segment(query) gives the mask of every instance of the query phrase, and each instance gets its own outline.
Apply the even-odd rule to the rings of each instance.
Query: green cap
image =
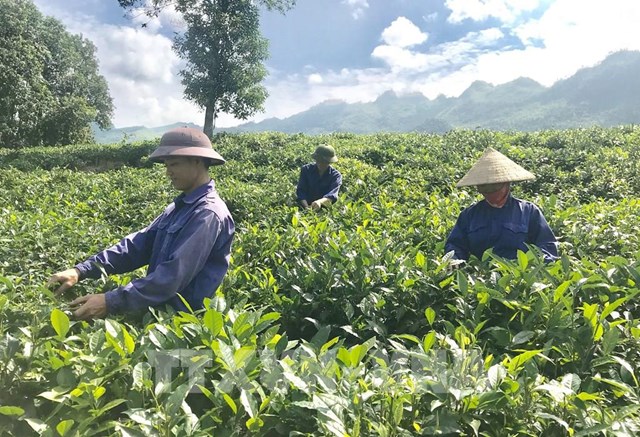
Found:
[[[335,163],[338,159],[336,155],[335,151],[333,147],[329,145],[321,144],[316,149],[312,156],[314,159],[326,162],[327,163]]]

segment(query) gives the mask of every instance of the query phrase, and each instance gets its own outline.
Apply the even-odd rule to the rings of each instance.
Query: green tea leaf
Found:
[[[22,408],[14,406],[0,406],[0,414],[7,416],[20,416],[24,414],[26,412]]]
[[[44,433],[48,428],[46,424],[42,421],[39,419],[30,418],[26,418],[24,419],[33,430],[39,433]]]
[[[324,353],[330,348],[337,343],[340,339],[340,337],[334,337],[334,338],[328,341],[321,346],[320,353],[322,354]]]
[[[525,271],[528,265],[529,261],[527,256],[523,251],[519,250],[517,252],[518,267],[519,265],[520,270]]]
[[[561,382],[562,385],[570,389],[572,394],[576,394],[580,388],[581,383],[581,379],[578,375],[569,373],[563,376]]]
[[[430,307],[428,307],[425,311],[425,316],[429,325],[433,325],[434,321],[435,321],[436,315],[435,311]]]
[[[58,309],[54,309],[51,313],[50,320],[51,318],[51,323],[59,338],[65,338],[69,330],[70,325],[68,316],[65,313]]]
[[[525,343],[532,339],[535,335],[535,332],[531,331],[521,331],[513,337],[512,342],[515,345]]]
[[[236,371],[237,367],[235,362],[234,353],[230,346],[221,340],[212,342],[212,346],[216,345],[218,347],[214,350],[222,360],[229,370]]]
[[[60,436],[65,436],[67,432],[71,430],[75,422],[74,420],[68,419],[70,420],[65,420],[60,422],[56,427],[56,429]]]
[[[557,381],[552,381],[548,384],[542,384],[536,387],[535,390],[544,391],[548,392],[551,397],[558,403],[564,401],[566,397],[572,394],[572,390],[564,385],[557,383]]]
[[[191,389],[191,385],[188,383],[184,383],[175,388],[168,398],[166,402],[167,413],[170,415],[175,415],[182,407],[182,405],[185,400]]]
[[[135,343],[133,339],[129,333],[124,326],[121,326],[122,330],[123,337],[124,343],[126,350],[129,354],[132,354],[135,350]]]
[[[632,377],[637,387],[638,385],[638,381],[635,375],[634,369],[633,368],[630,363],[629,363],[625,360],[615,355],[611,357],[620,364],[622,368],[629,372],[629,373]]]
[[[558,302],[564,295],[564,294],[571,284],[571,281],[565,281],[557,287],[554,293],[554,302]]]
[[[96,387],[93,391],[93,398],[96,400],[103,396],[106,391],[106,390],[104,387],[100,386],[101,387]]]
[[[463,270],[458,270],[456,273],[457,282],[459,291],[464,295],[466,295],[468,291],[469,287],[469,285],[466,273],[465,274]]]
[[[234,352],[234,361],[237,369],[242,369],[245,365],[255,354],[255,348],[250,346],[244,346]]]
[[[247,414],[252,418],[256,417],[257,413],[257,406],[255,400],[252,395],[251,395],[244,389],[242,389],[240,395],[240,401],[244,408]]]
[[[230,407],[234,414],[237,414],[237,407],[235,402],[234,401],[228,394],[224,393],[223,394],[223,398],[229,407]]]
[[[584,392],[582,392],[577,394],[577,398],[578,398],[583,401],[587,402],[588,401],[602,400],[603,398],[597,394],[590,393]]]
[[[436,341],[436,334],[433,330],[423,337],[422,345],[425,352],[429,351],[432,348]]]
[[[247,429],[253,432],[257,432],[258,431],[264,426],[264,422],[261,418],[257,417],[251,417],[246,421],[246,425]]]
[[[222,314],[214,309],[210,308],[205,313],[203,317],[203,323],[211,333],[213,337],[217,337],[222,329],[223,325],[223,318]]]
[[[498,387],[502,382],[506,376],[507,372],[505,368],[500,364],[496,364],[491,367],[488,371],[488,379],[490,387],[494,388],[494,389]]]
[[[514,373],[522,366],[527,362],[542,352],[542,350],[534,350],[530,351],[526,351],[516,356],[509,360],[508,369],[510,373]]]
[[[366,354],[366,347],[362,345],[354,345],[350,350],[350,359],[351,365],[352,367],[356,367],[359,365]]]
[[[607,316],[613,312],[615,310],[621,305],[629,299],[626,297],[622,297],[624,298],[620,298],[613,302],[606,305],[602,311],[600,318],[601,321],[605,320]]]
[[[135,365],[132,372],[133,380],[133,387],[141,391],[144,387],[151,386],[152,382],[151,377],[152,368],[150,364],[146,362],[140,362]]]
[[[338,350],[337,357],[340,361],[347,366],[351,367],[351,356],[349,352],[346,348],[342,347],[341,346]]]
[[[426,260],[425,256],[424,255],[421,251],[417,251],[415,258],[415,263],[417,267],[422,268],[424,267]]]

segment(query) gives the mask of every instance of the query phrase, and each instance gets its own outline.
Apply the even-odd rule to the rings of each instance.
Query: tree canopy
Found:
[[[187,26],[185,33],[174,37],[174,51],[186,61],[186,67],[180,71],[185,97],[205,109],[204,132],[211,137],[219,113],[230,114],[239,119],[246,119],[262,109],[267,96],[267,90],[261,83],[268,73],[263,63],[268,57],[268,41],[260,34],[259,23],[260,6],[283,13],[295,5],[295,0],[119,0],[120,6],[130,10],[141,8],[150,16],[156,16],[165,8],[171,5],[182,14]]]
[[[240,119],[245,119],[261,109],[268,93],[261,83],[268,73],[262,63],[268,57],[267,40],[260,35],[258,9],[250,0],[219,0],[202,2],[202,7],[197,11],[185,8],[181,11],[188,27],[184,35],[176,37],[174,46],[178,54],[187,61],[186,67],[180,71],[185,97],[205,109],[204,132],[211,136],[219,113],[229,113]]]
[[[64,145],[91,141],[93,137],[91,127],[93,121],[103,128],[110,127],[113,107],[106,80],[99,74],[94,45],[87,39],[69,33],[57,19],[43,16],[30,0],[0,0],[0,146],[13,148],[42,145]]]
[[[118,0],[119,5],[126,10],[143,9],[148,16],[157,16],[162,10],[171,5],[181,4],[184,7],[191,7],[197,10],[203,0],[178,0],[178,2],[175,0]],[[283,13],[295,6],[296,0],[258,0],[257,4],[264,6],[269,10],[274,10]]]

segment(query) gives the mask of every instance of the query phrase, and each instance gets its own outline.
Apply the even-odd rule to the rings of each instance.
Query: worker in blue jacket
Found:
[[[484,199],[475,203],[461,212],[445,244],[446,253],[453,251],[455,259],[466,260],[472,255],[480,258],[487,249],[492,248],[494,254],[505,258],[516,259],[518,249],[524,252],[528,250],[527,244],[535,245],[542,251],[545,261],[549,262],[558,258],[557,240],[539,208],[533,203],[515,198],[510,193],[510,183],[534,179],[535,176],[493,148],[487,148],[482,156],[463,178],[457,183],[458,187],[475,186]]]
[[[90,257],[71,268],[52,275],[47,285],[59,284],[56,292],[61,294],[84,278],[99,278],[103,270],[108,274],[119,274],[129,272],[148,265],[146,276],[110,291],[81,296],[70,303],[75,309],[74,314],[78,319],[89,320],[115,314],[144,311],[149,307],[169,305],[178,310],[187,310],[182,298],[193,310],[202,309],[204,298],[211,298],[222,282],[229,266],[231,246],[235,229],[233,220],[225,203],[218,194],[207,168],[222,164],[226,161],[213,149],[210,140],[201,130],[186,127],[173,129],[162,136],[159,146],[150,156],[151,161],[164,163],[167,176],[174,188],[182,192],[149,226],[125,237],[115,245]]]
[[[297,201],[302,208],[316,210],[328,206],[337,201],[337,197],[342,183],[342,176],[339,171],[334,168],[330,165],[338,160],[334,148],[329,145],[319,145],[316,149],[312,156],[316,162],[302,166],[296,191]]]

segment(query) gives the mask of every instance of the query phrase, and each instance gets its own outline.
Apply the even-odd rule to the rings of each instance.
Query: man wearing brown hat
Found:
[[[164,162],[166,173],[174,188],[182,192],[149,226],[124,238],[118,243],[78,264],[73,268],[54,274],[49,280],[48,285],[61,284],[55,292],[62,293],[84,278],[100,278],[102,268],[108,274],[121,274],[148,265],[147,275],[126,285],[104,293],[86,295],[75,299],[70,305],[78,307],[73,314],[78,318],[87,320],[104,317],[109,314],[144,311],[148,308],[167,304],[179,310],[186,310],[178,292],[193,310],[202,308],[204,298],[211,297],[219,286],[228,269],[231,245],[234,233],[234,222],[226,205],[216,192],[214,182],[209,177],[208,166],[224,164],[225,160],[214,150],[208,137],[199,130],[185,127],[171,130],[162,136],[159,147],[151,154],[150,159],[156,162]]]
[[[329,165],[337,161],[337,157],[334,148],[329,145],[319,145],[312,155],[316,163],[305,164],[301,169],[298,183],[296,193],[298,203],[301,207],[316,210],[328,206],[337,201],[337,197],[342,183],[342,177],[339,171]]]
[[[465,209],[461,212],[454,227],[445,244],[445,252],[453,251],[456,259],[466,260],[472,255],[481,258],[486,249],[492,248],[495,254],[505,258],[516,259],[518,249],[526,253],[528,244],[537,246],[543,254],[545,261],[552,261],[558,258],[557,243],[553,233],[539,208],[533,203],[514,198],[510,192],[510,183],[534,179],[535,176],[493,148],[487,148],[482,156],[463,178],[457,183],[458,187],[475,186],[485,199]]]

